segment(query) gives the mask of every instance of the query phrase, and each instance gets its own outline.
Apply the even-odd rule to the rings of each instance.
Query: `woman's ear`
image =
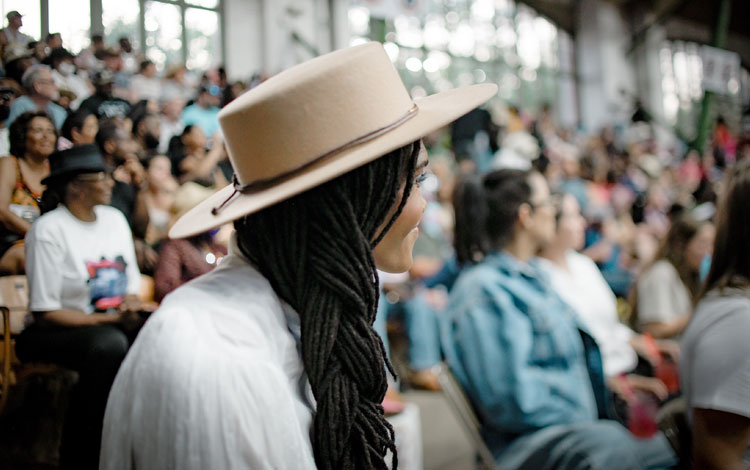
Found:
[[[531,227],[533,221],[532,220],[533,214],[531,206],[527,203],[523,203],[519,206],[517,218],[517,222],[523,230]]]

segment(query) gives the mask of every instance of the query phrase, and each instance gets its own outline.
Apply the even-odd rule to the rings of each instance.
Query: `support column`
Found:
[[[693,146],[702,152],[706,144],[711,125],[711,109],[713,105],[714,97],[714,93],[710,91],[705,91],[699,120],[697,136]],[[726,45],[731,11],[731,0],[720,0],[718,7],[718,17],[713,36],[712,46],[723,49]]]

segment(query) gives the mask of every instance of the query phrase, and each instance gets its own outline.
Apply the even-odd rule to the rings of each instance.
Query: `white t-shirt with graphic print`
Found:
[[[26,263],[31,311],[50,311],[64,308],[88,313],[117,306],[125,294],[138,294],[140,288],[140,274],[136,259],[131,232],[124,215],[116,208],[101,205],[95,207],[96,222],[84,222],[72,215],[63,205],[37,219],[26,236]]]

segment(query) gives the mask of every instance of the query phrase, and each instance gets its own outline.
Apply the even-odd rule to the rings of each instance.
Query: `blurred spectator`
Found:
[[[71,146],[76,146],[90,144],[94,144],[99,127],[97,117],[90,110],[84,109],[79,109],[78,111],[71,113],[64,123],[61,133],[63,138],[67,139],[71,144]]]
[[[60,32],[56,32],[54,33],[48,33],[45,41],[47,47],[50,51],[56,49],[63,47],[63,41]]]
[[[216,85],[208,87],[200,87],[197,98],[195,103],[185,108],[182,113],[181,118],[185,125],[196,125],[200,127],[205,136],[213,136],[219,129],[218,119],[219,107],[219,89]]]
[[[161,101],[169,101],[176,98],[181,100],[185,103],[194,98],[196,87],[187,82],[187,70],[183,64],[168,66],[162,86],[162,92]]]
[[[47,56],[47,51],[46,44],[41,41],[30,41],[27,46],[31,52],[32,56],[37,63],[44,63]]]
[[[200,126],[194,125],[186,125],[182,134],[181,139],[185,154],[177,161],[178,168],[177,173],[180,184],[190,181],[196,182],[204,186],[219,188],[228,184],[227,179],[218,165],[227,158],[219,132],[214,137],[214,145],[210,150],[206,149],[206,138]]]
[[[714,235],[713,225],[709,222],[697,222],[688,215],[676,220],[670,229],[654,261],[643,272],[637,281],[636,306],[636,320],[639,327],[656,338],[678,338],[690,320],[694,300],[698,295],[700,287],[700,279],[699,272],[704,258],[710,256]]]
[[[20,29],[23,25],[22,16],[18,11],[13,10],[7,13],[6,17],[8,21],[8,26],[0,31],[1,38],[0,39],[4,45],[19,45],[25,48],[33,39],[32,37],[21,32]]]
[[[103,64],[97,56],[105,49],[103,34],[96,33],[91,35],[91,42],[89,47],[81,51],[76,58],[76,64],[79,68],[93,72],[99,71],[103,68]]]
[[[660,400],[666,399],[668,394],[665,384],[658,379],[637,373],[638,355],[648,360],[649,356],[644,341],[641,337],[619,321],[617,309],[617,300],[594,262],[575,250],[583,248],[585,223],[574,196],[567,194],[557,200],[557,230],[555,239],[542,250],[542,257],[538,261],[540,266],[547,274],[556,293],[575,310],[579,318],[599,345],[608,387],[624,401],[628,398],[621,388],[618,376],[629,373],[628,380],[634,389],[653,394]],[[680,349],[674,341],[662,341],[656,344],[665,352],[676,360]]]
[[[479,167],[480,171],[486,171],[489,167],[480,163],[486,160],[485,155],[478,155],[485,152],[491,155],[493,142],[497,130],[493,125],[490,113],[486,109],[477,108],[455,121],[451,125],[451,140],[456,159],[460,162],[467,159],[476,163]],[[486,148],[480,149],[476,149],[475,140],[478,134],[484,135],[480,139],[486,139]]]
[[[694,315],[682,339],[683,354],[680,366],[680,374],[687,403],[687,414],[692,430],[692,468],[709,469],[740,469],[750,467],[750,348],[746,335],[750,329],[750,212],[747,207],[750,196],[750,160],[740,160],[730,172],[725,194],[719,208],[713,261]]]
[[[5,124],[5,122],[10,113],[10,107],[16,95],[16,90],[8,85],[8,79],[0,79],[0,158],[8,156],[10,153],[10,147],[9,132],[8,128]]]
[[[155,75],[157,74],[156,65],[150,60],[145,60],[140,63],[139,73],[133,76],[130,80],[129,86],[131,99],[131,102],[137,102],[143,100],[151,100],[158,101],[161,97],[161,80]]]
[[[160,301],[170,292],[186,282],[210,271],[216,266],[227,253],[227,248],[215,242],[211,231],[185,239],[172,239],[165,241],[161,248],[159,261],[154,273],[155,291],[155,300]],[[185,183],[177,192],[172,210],[173,220],[176,220],[190,209],[213,194],[214,191],[193,183]]]
[[[94,93],[94,87],[84,75],[77,74],[73,59],[73,54],[62,48],[51,50],[46,63],[52,67],[52,75],[59,90],[68,90],[75,94],[76,98],[70,103],[71,110],[77,110],[82,102]]]
[[[42,181],[49,173],[48,157],[55,149],[57,134],[55,127],[48,115],[41,111],[22,113],[10,127],[10,157],[0,159],[0,272],[8,274],[22,274],[24,270],[24,237],[40,213],[39,204],[43,189]]]
[[[154,246],[166,237],[170,219],[170,212],[174,203],[178,185],[171,172],[171,161],[164,155],[155,155],[146,161],[146,174],[147,188],[144,197],[149,216],[149,221],[145,239],[147,244]]]
[[[79,108],[88,110],[96,114],[98,118],[112,119],[113,118],[124,119],[130,111],[131,107],[129,102],[121,98],[113,96],[113,84],[114,76],[112,72],[108,70],[104,70],[95,74],[94,78],[95,94],[84,100],[81,104]]]
[[[137,146],[132,137],[113,121],[102,121],[99,126],[99,130],[96,137],[96,142],[106,163],[113,172],[114,185],[110,205],[120,209],[127,219],[136,238],[144,238],[148,222],[148,213],[143,196],[146,182],[146,173],[137,155]]]
[[[157,153],[161,135],[161,123],[159,117],[155,114],[145,112],[133,120],[133,135],[138,146],[141,158],[147,158],[152,156]]]
[[[22,85],[27,91],[29,95],[19,97],[14,100],[10,110],[10,114],[5,125],[10,126],[15,119],[21,114],[28,111],[46,111],[52,118],[57,129],[61,128],[67,116],[66,111],[61,107],[53,102],[59,98],[59,92],[55,84],[50,67],[38,64],[30,67],[24,74],[22,78]]]
[[[3,50],[3,61],[5,68],[5,76],[14,80],[17,84],[21,85],[23,75],[27,69],[34,64],[31,52],[26,47],[15,44],[7,45]]]
[[[29,281],[29,307],[34,315],[34,323],[25,329],[17,340],[17,352],[21,360],[60,364],[79,373],[78,382],[71,395],[64,427],[60,454],[61,468],[97,468],[103,419],[108,393],[116,373],[141,322],[139,312],[150,307],[139,301],[140,278],[128,225],[120,212],[107,206],[113,185],[106,167],[95,145],[87,145],[58,152],[51,156],[51,172],[44,182],[47,186],[42,200],[43,214],[32,227],[27,238],[27,274]]]
[[[173,137],[181,135],[185,126],[184,122],[180,119],[181,114],[185,104],[182,98],[176,97],[163,102],[160,117],[160,140],[158,149],[159,153],[166,154],[168,151],[170,142]]]
[[[466,201],[466,207],[456,207],[456,211],[468,210],[473,215],[466,219],[474,233],[458,251],[483,255],[482,261],[463,270],[453,288],[443,330],[446,359],[480,415],[483,436],[498,462],[507,468],[538,468],[579,469],[582,461],[592,468],[608,468],[615,461],[618,469],[668,468],[676,464],[676,457],[664,435],[658,434],[650,438],[638,439],[619,423],[610,420],[601,357],[596,343],[574,312],[552,289],[547,278],[534,260],[535,252],[555,238],[555,213],[546,182],[540,174],[510,170],[501,170],[486,174],[475,194],[475,201]]]
[[[120,49],[120,56],[122,60],[124,72],[132,75],[136,73],[141,62],[140,55],[134,51],[130,39],[124,36],[119,38],[118,42]]]

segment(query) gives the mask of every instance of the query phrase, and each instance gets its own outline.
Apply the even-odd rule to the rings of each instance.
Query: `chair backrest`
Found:
[[[473,409],[462,388],[450,370],[447,364],[443,363],[439,366],[438,373],[438,379],[444,394],[447,399],[451,409],[463,426],[477,452],[479,459],[480,468],[484,470],[496,469],[497,465],[492,454],[480,434],[480,423]]]
[[[7,308],[10,314],[10,332],[16,334],[23,330],[26,318],[29,313],[28,308],[28,286],[26,276],[20,275],[0,276],[0,308]],[[4,333],[4,325],[0,322],[0,333]]]

